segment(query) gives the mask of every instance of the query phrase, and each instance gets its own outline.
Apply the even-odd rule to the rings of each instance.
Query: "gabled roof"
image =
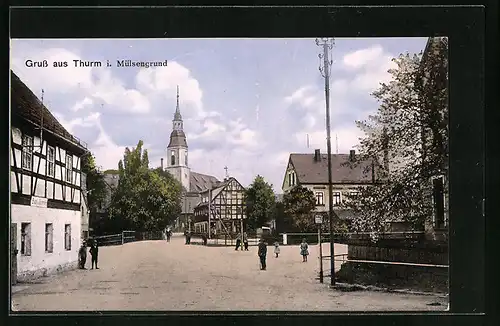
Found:
[[[201,192],[207,190],[211,188],[216,184],[220,182],[216,177],[191,171],[190,176],[190,192]]]
[[[213,185],[213,187],[209,190],[211,190],[211,194],[212,202],[221,192],[221,191],[233,181],[234,181],[238,184],[244,189],[245,189],[234,177],[230,177],[221,182],[219,181]],[[197,206],[197,207],[201,206],[208,205],[208,202],[200,202]],[[207,193],[209,189],[207,189],[202,193]]]
[[[33,123],[37,125],[41,125],[43,116],[43,128],[55,134],[81,148],[82,150],[87,151],[86,144],[79,139],[68,132],[62,125],[42,103],[35,95],[20,79],[11,69],[11,113],[13,117],[16,116]]]
[[[292,153],[290,155],[289,162],[291,162],[295,170],[297,177],[298,184],[328,184],[328,162],[327,155],[323,154],[320,154],[321,160],[315,163],[314,154],[302,154]],[[332,174],[332,183],[351,183],[355,184],[372,182],[371,167],[372,161],[357,162],[354,167],[351,167],[349,163],[350,154],[331,154]],[[367,168],[369,172],[366,173]]]

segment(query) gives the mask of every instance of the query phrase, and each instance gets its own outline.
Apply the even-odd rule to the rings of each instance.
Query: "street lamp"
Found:
[[[320,64],[319,69],[321,74],[325,80],[325,90],[326,112],[327,151],[328,169],[328,180],[329,202],[329,209],[328,213],[329,219],[330,244],[331,266],[331,286],[335,285],[335,273],[334,250],[333,223],[333,218],[334,214],[333,209],[333,200],[332,177],[331,154],[330,118],[329,95],[330,97],[329,80],[332,61],[329,57],[329,50],[333,49],[334,42],[334,38],[316,38],[316,46],[323,46],[323,53],[318,55],[320,59]]]

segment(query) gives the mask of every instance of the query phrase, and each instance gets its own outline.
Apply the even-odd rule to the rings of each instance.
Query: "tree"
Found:
[[[283,200],[284,209],[285,213],[292,218],[294,225],[302,232],[310,231],[314,226],[314,219],[313,214],[316,204],[316,199],[313,191],[301,186],[293,187],[289,192],[284,195]]]
[[[86,196],[87,203],[89,212],[89,222],[93,225],[96,221],[96,212],[99,207],[100,203],[102,203],[105,198],[107,193],[106,184],[103,175],[96,166],[94,154],[83,156],[81,166],[82,172],[86,174],[86,185],[87,193],[83,195]]]
[[[121,224],[123,229],[128,228],[140,231],[146,231],[162,229],[169,225],[181,212],[181,185],[168,174],[161,173],[157,170],[150,170],[147,150],[142,150],[143,142],[139,141],[137,147],[132,149],[126,148],[124,154],[123,160],[120,160],[118,165],[120,178],[118,187],[113,196],[111,205],[109,211],[110,218],[114,221],[114,224]]]
[[[269,222],[273,216],[276,200],[271,184],[267,183],[261,175],[257,175],[251,185],[245,190],[245,198],[247,206],[247,223],[249,230],[255,230]]]
[[[447,67],[447,42],[440,42],[426,59],[422,61],[422,53],[411,55],[406,53],[393,60],[398,67],[389,71],[393,79],[387,84],[383,83],[372,95],[377,99],[380,105],[376,113],[364,121],[357,121],[357,126],[367,134],[360,142],[360,153],[364,159],[369,159],[384,167],[378,176],[383,178],[377,186],[358,188],[359,194],[344,203],[344,207],[354,211],[356,217],[352,223],[353,230],[377,233],[383,231],[387,221],[402,221],[411,222],[415,228],[421,228],[425,219],[432,215],[432,208],[428,193],[428,185],[430,177],[441,174],[446,174],[448,158],[448,129],[447,82],[448,78]]]

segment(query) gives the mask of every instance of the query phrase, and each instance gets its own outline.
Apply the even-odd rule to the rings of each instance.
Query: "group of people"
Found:
[[[266,266],[267,248],[268,244],[266,243],[264,239],[261,238],[259,242],[258,249],[258,255],[260,262],[260,269],[262,270],[266,270]],[[305,238],[304,237],[300,246],[300,253],[303,259],[303,262],[307,262],[307,256],[309,255],[308,246],[308,245]],[[274,248],[275,258],[278,258],[280,253],[279,243],[277,241],[275,242],[274,243]]]
[[[86,244],[90,243],[90,248],[89,252],[91,256],[91,269],[95,269],[93,268],[99,269],[98,264],[98,253],[99,249],[97,240],[95,239],[91,240],[83,241],[82,245],[79,250],[79,268],[82,269],[86,269],[85,267],[87,256],[87,250],[86,252],[88,245]]]

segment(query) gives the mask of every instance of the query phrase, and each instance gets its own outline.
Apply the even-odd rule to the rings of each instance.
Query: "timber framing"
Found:
[[[211,226],[219,234],[223,233],[230,234],[233,229],[239,229],[242,223],[246,218],[245,188],[234,178],[230,178],[208,191],[201,193],[202,202],[194,208],[194,220],[195,226],[203,224],[208,225],[209,213]]]

